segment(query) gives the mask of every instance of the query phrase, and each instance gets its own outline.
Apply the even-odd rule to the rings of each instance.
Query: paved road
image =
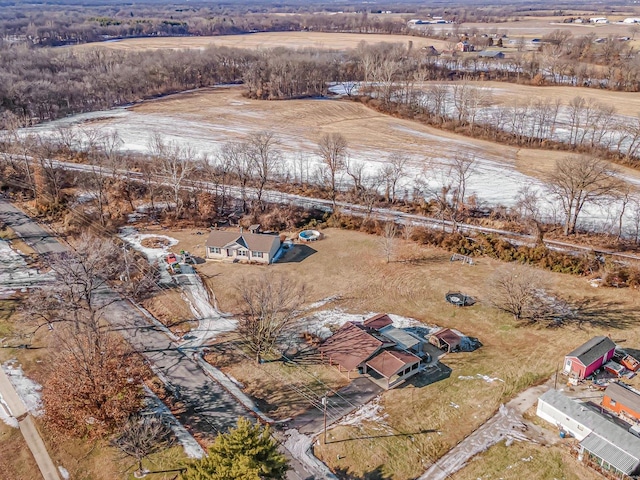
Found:
[[[153,367],[156,374],[173,387],[173,396],[185,406],[176,416],[192,433],[198,433],[206,437],[213,437],[217,432],[224,431],[235,424],[239,416],[249,417],[250,413],[227,391],[216,382],[212,381],[198,365],[172,342],[161,329],[151,324],[128,302],[118,298],[116,292],[106,289],[99,294],[105,302],[115,300],[105,309],[104,314],[111,324],[135,349],[143,354]],[[49,234],[25,214],[5,200],[0,200],[0,220],[5,222],[35,250],[41,254],[65,252],[66,248],[56,237]],[[294,459],[290,458],[292,469],[287,477],[293,480],[315,478],[312,474]]]
[[[6,374],[2,368],[0,368],[0,395],[9,408],[13,417],[17,419],[20,430],[38,466],[44,480],[60,480],[59,472],[51,458],[37,429],[23,402],[18,395]]]
[[[345,213],[362,217],[369,217],[383,221],[393,221],[400,224],[420,226],[431,228],[444,228],[450,231],[455,227],[462,233],[477,232],[497,235],[520,242],[535,244],[537,236],[522,233],[470,224],[462,223],[454,223],[447,220],[409,213],[389,208],[376,208],[369,209],[365,206],[344,202],[335,202],[337,206]],[[333,204],[330,200],[309,197],[272,190],[263,190],[262,199],[267,202],[283,204],[291,204],[307,208],[313,208],[328,212],[333,211]],[[593,247],[555,240],[544,239],[545,245],[554,249],[567,252],[590,252],[595,251]],[[248,187],[244,190],[237,186],[227,185],[225,188],[227,196],[235,198],[246,198],[253,201],[257,198],[257,189]],[[89,165],[59,161],[53,161],[58,167],[67,170],[81,172],[91,172],[93,167]],[[598,253],[604,254],[624,260],[640,261],[640,256],[628,253],[604,249],[596,249]],[[186,181],[183,186],[184,189],[204,188],[213,191],[218,191],[220,187],[210,182],[196,181]],[[143,182],[140,172],[119,169],[118,174]],[[155,183],[160,185],[171,186],[165,177],[157,176]],[[112,171],[105,171],[103,175],[112,175]]]
[[[368,402],[381,393],[384,390],[366,377],[360,377],[355,379],[348,385],[338,391],[335,395],[328,397],[327,404],[327,426],[331,425],[337,422],[350,413]],[[322,405],[316,405],[289,422],[289,428],[295,428],[301,433],[310,435],[314,435],[323,431],[324,414]]]

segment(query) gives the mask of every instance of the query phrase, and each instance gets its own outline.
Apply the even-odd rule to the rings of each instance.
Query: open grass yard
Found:
[[[211,46],[219,46],[252,49],[267,49],[279,47],[285,47],[298,49],[311,48],[330,50],[345,50],[354,49],[362,42],[371,44],[386,43],[401,43],[406,45],[410,40],[416,48],[433,45],[438,50],[446,48],[446,41],[401,35],[307,32],[266,32],[251,34],[199,37],[180,37],[136,38],[100,43],[85,44],[73,48],[80,50],[103,48],[122,50],[188,49],[199,49]]]
[[[316,447],[316,454],[335,469],[343,469],[359,476],[380,467],[380,472],[395,479],[416,478],[431,461],[437,459],[491,416],[502,403],[528,387],[548,379],[559,366],[565,354],[594,335],[608,335],[625,347],[638,348],[640,341],[637,292],[627,289],[592,288],[584,278],[541,272],[557,294],[573,302],[586,302],[583,326],[569,325],[557,329],[523,325],[490,307],[487,301],[489,276],[504,263],[480,257],[474,267],[450,261],[446,251],[406,244],[397,254],[406,260],[387,263],[381,256],[378,237],[356,232],[327,229],[323,240],[309,245],[316,251],[302,262],[261,266],[208,262],[197,267],[215,293],[221,310],[237,313],[240,307],[237,286],[244,278],[254,278],[264,272],[279,273],[296,278],[307,286],[307,303],[338,295],[342,298],[320,308],[340,308],[352,313],[387,312],[415,318],[427,324],[454,328],[480,339],[484,346],[476,352],[447,355],[442,362],[451,370],[449,378],[429,385],[424,377],[418,377],[399,388],[383,394],[380,402],[382,409],[373,421],[337,426],[331,429],[328,445]],[[278,376],[283,386],[298,379],[301,383],[309,382],[308,372],[321,371],[324,367],[306,367],[298,372],[280,364],[256,366],[249,357],[230,367],[222,367],[245,384],[250,395],[264,396],[264,405],[276,416],[292,414],[301,405],[278,392]],[[203,237],[190,231],[165,233],[180,239],[177,249],[188,249],[196,255],[202,255]],[[444,296],[448,290],[462,291],[479,299],[477,306],[460,309],[445,303]],[[336,377],[322,373],[321,380],[330,385]],[[547,466],[549,472],[557,471],[553,462]],[[552,473],[536,478],[554,478]],[[477,375],[490,376],[492,382]]]
[[[539,480],[549,479],[568,480],[597,480],[603,477],[574,460],[568,452],[568,445],[546,446],[517,442],[507,447],[503,441],[475,458],[468,466],[451,476],[451,480],[518,480],[522,479]]]

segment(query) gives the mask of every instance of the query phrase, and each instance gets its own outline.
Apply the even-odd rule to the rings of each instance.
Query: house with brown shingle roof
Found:
[[[429,361],[429,357],[419,347],[410,351],[392,337],[385,334],[388,329],[393,328],[393,322],[385,313],[370,318],[361,323],[348,321],[319,347],[322,358],[332,366],[336,366],[341,373],[345,373],[349,379],[364,375],[369,377],[376,383],[387,389],[393,388],[420,371],[423,364]]]
[[[214,230],[210,233],[205,245],[206,251],[206,258],[214,260],[225,260],[235,262],[252,262],[268,264],[273,262],[274,258],[280,247],[281,243],[279,235],[260,233],[256,227],[252,231],[246,232],[242,229],[238,230]]]

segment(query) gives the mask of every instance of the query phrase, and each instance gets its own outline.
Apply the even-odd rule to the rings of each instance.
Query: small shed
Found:
[[[449,353],[455,351],[459,349],[462,337],[458,334],[452,330],[448,328],[443,328],[429,336],[429,343]]]
[[[610,338],[598,335],[565,356],[563,373],[573,378],[584,379],[601,367],[613,357],[615,350],[615,344]]]
[[[634,389],[622,383],[614,382],[609,384],[604,394],[602,405],[609,410],[622,415],[627,416],[637,421],[640,421],[640,391]]]

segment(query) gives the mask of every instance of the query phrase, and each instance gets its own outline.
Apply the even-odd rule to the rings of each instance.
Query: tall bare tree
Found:
[[[176,218],[182,214],[183,205],[181,193],[186,181],[194,169],[195,152],[189,147],[182,147],[174,142],[165,142],[161,135],[157,133],[152,136],[149,145],[149,149],[154,160],[157,164],[157,168],[156,173],[162,181],[168,183],[172,193],[172,200],[175,206]]]
[[[253,134],[249,137],[247,142],[249,157],[254,171],[257,178],[257,200],[259,205],[263,208],[262,199],[263,191],[265,186],[278,172],[282,162],[282,157],[279,151],[277,150],[278,142],[273,132],[264,131]]]
[[[564,215],[564,235],[575,234],[577,222],[584,207],[589,204],[601,204],[611,199],[614,194],[620,189],[622,183],[616,176],[616,172],[608,162],[592,157],[583,156],[577,157],[570,156],[557,161],[554,170],[548,178],[548,190],[551,195],[560,202]]]
[[[129,418],[122,431],[113,441],[114,446],[121,450],[123,454],[134,459],[137,463],[137,476],[144,475],[143,460],[154,453],[159,452],[170,446],[172,442],[172,434],[170,429],[159,417],[147,415],[144,416],[136,414]]]
[[[243,306],[243,314],[239,322],[239,332],[246,338],[256,357],[256,362],[260,362],[264,354],[272,351],[285,331],[295,319],[297,310],[304,300],[305,288],[298,280],[282,275],[264,274],[256,279],[244,279],[240,284],[238,289]]]
[[[397,247],[397,225],[393,222],[387,222],[384,227],[382,235],[379,241],[380,245],[381,252],[386,261],[386,263],[390,263],[392,258],[395,254]]]
[[[340,133],[330,133],[322,136],[318,143],[318,152],[321,158],[323,166],[325,169],[325,176],[326,183],[329,188],[334,211],[336,206],[336,199],[339,176],[346,166],[347,148],[347,141]]]
[[[544,292],[545,284],[540,274],[532,268],[520,265],[514,266],[509,265],[497,270],[489,280],[489,289],[490,302],[495,308],[512,315],[515,320],[536,320],[544,313],[541,309],[540,295]]]
[[[387,160],[382,169],[382,175],[384,179],[385,189],[385,201],[395,203],[396,201],[396,192],[399,184],[406,174],[406,168],[409,158],[401,152],[391,152],[387,158]]]

